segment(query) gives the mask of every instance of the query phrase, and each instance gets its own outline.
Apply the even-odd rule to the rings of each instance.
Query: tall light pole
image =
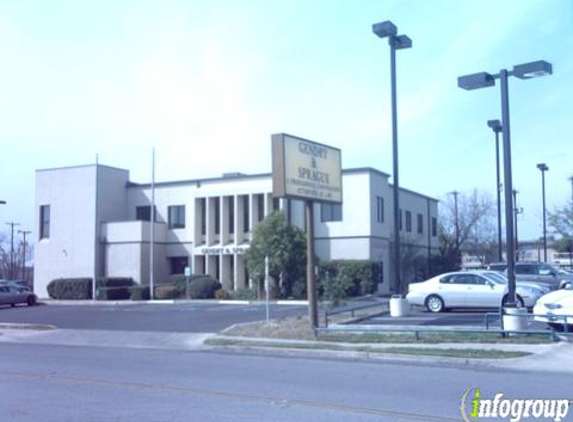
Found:
[[[513,195],[514,209],[514,223],[515,243],[516,257],[516,261],[519,261],[519,251],[518,230],[518,214],[519,214],[523,212],[523,208],[521,208],[517,207],[517,195],[519,191],[515,189],[512,190]]]
[[[18,230],[18,234],[19,233],[23,235],[23,249],[22,270],[22,278],[26,281],[27,281],[26,272],[26,236],[32,232],[30,231],[22,230]]]
[[[546,208],[545,185],[545,172],[549,170],[549,167],[544,163],[538,163],[537,168],[541,171],[542,179],[542,201],[543,223],[543,240],[544,258],[544,262],[547,262],[547,244],[546,221]]]
[[[391,85],[392,121],[393,170],[393,195],[394,233],[394,258],[395,266],[393,291],[397,294],[401,294],[400,253],[399,214],[399,177],[398,154],[398,142],[396,76],[396,63],[395,54],[396,50],[411,48],[413,43],[407,35],[397,35],[397,27],[390,21],[385,21],[379,23],[373,24],[372,29],[374,34],[381,38],[388,38],[390,49]]]
[[[504,160],[504,182],[505,204],[506,242],[507,273],[508,279],[508,306],[515,306],[516,302],[515,291],[515,248],[513,234],[513,214],[511,152],[508,77],[514,76],[520,79],[527,79],[552,74],[552,65],[545,61],[537,61],[514,66],[512,70],[501,69],[499,74],[491,74],[484,72],[458,77],[458,86],[463,89],[470,90],[487,87],[495,85],[495,79],[500,79],[501,92],[502,125]]]
[[[454,196],[454,210],[455,226],[456,246],[456,250],[459,254],[460,241],[459,230],[459,226],[458,205],[458,198],[459,192],[457,191],[453,191],[448,193]]]
[[[498,236],[498,262],[502,262],[502,243],[501,210],[501,184],[500,180],[499,141],[499,135],[502,130],[501,122],[498,120],[489,120],[487,123],[490,128],[492,129],[495,134],[496,162],[496,183],[497,205],[497,214]]]
[[[10,276],[10,280],[14,280],[14,227],[21,225],[18,223],[11,222],[9,223],[5,223],[10,226],[11,226],[11,252],[10,257],[11,255],[10,262],[10,273],[9,271]]]

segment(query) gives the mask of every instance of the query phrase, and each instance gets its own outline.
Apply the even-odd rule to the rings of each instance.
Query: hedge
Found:
[[[55,279],[50,282],[47,287],[47,291],[50,298],[54,299],[71,300],[83,300],[92,299],[92,278],[61,278],[59,279]]]
[[[150,298],[150,287],[147,285],[135,285],[130,287],[129,286],[130,294],[130,299],[133,300],[149,300]]]
[[[92,278],[59,278],[51,281],[47,287],[48,294],[52,299],[69,300],[85,300],[92,299]],[[107,300],[113,300],[126,299],[131,296],[130,288],[135,284],[132,278],[118,277],[105,277],[98,280],[97,286],[98,294],[98,299]]]
[[[319,272],[318,283],[322,296],[326,299],[336,302],[346,297],[351,297],[362,296],[376,292],[378,283],[383,282],[383,267],[381,262],[368,260],[332,260],[334,261],[323,262],[319,264]]]
[[[121,300],[130,299],[132,293],[130,289],[131,286],[124,286],[120,287],[99,287],[97,291],[97,300]]]

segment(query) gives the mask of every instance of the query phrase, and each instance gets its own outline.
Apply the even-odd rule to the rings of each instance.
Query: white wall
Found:
[[[40,298],[48,297],[46,287],[52,279],[64,277],[92,277],[94,269],[95,227],[95,165],[51,170],[41,170],[36,172],[36,236],[40,235],[39,208],[43,205],[50,205],[50,238],[38,240],[35,251],[34,282],[34,289]]]

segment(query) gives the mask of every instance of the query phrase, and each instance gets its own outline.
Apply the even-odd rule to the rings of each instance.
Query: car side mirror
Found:
[[[495,285],[492,281],[487,280],[486,283],[489,287],[493,289]]]

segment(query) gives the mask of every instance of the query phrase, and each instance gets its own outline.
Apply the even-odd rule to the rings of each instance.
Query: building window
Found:
[[[399,231],[402,231],[403,229],[403,214],[401,208],[399,211]]]
[[[423,215],[419,213],[417,215],[417,233],[419,234],[423,234]]]
[[[151,221],[151,206],[137,206],[136,209],[136,220],[141,221]],[[157,214],[155,206],[154,207],[154,220],[157,221]]]
[[[406,232],[411,232],[412,230],[412,216],[410,211],[406,211],[405,213],[406,223],[405,221],[406,227]]]
[[[272,203],[272,207],[273,211],[278,211],[280,208],[280,198],[273,198]]]
[[[250,215],[249,210],[250,212],[249,205],[249,196],[245,195],[242,202],[243,204],[243,230],[245,233],[250,231]]]
[[[264,195],[262,194],[258,194],[257,197],[258,220],[258,222],[262,221],[265,217],[264,212]]]
[[[178,205],[176,206],[168,206],[168,225],[170,229],[174,229],[185,228],[185,205]]]
[[[383,223],[384,221],[384,198],[379,196],[376,196],[377,212],[376,211],[377,218],[376,222]]]
[[[235,229],[234,221],[235,217],[235,198],[233,197],[229,197],[228,200],[229,209],[228,218],[229,233],[234,233]]]
[[[185,269],[189,264],[189,262],[188,257],[184,256],[186,257],[171,257],[170,260],[171,274],[184,274],[185,270]]]
[[[214,201],[214,219],[215,233],[216,235],[220,234],[220,198],[215,198]]]
[[[435,237],[437,236],[437,219],[434,217],[433,216],[431,220],[432,226],[432,236]]]
[[[205,236],[206,232],[206,200],[205,198],[201,198],[199,202],[201,223],[201,235]]]
[[[50,237],[50,205],[41,205],[40,208],[40,239],[46,239]]]
[[[331,222],[342,221],[342,204],[321,204],[321,222]]]

